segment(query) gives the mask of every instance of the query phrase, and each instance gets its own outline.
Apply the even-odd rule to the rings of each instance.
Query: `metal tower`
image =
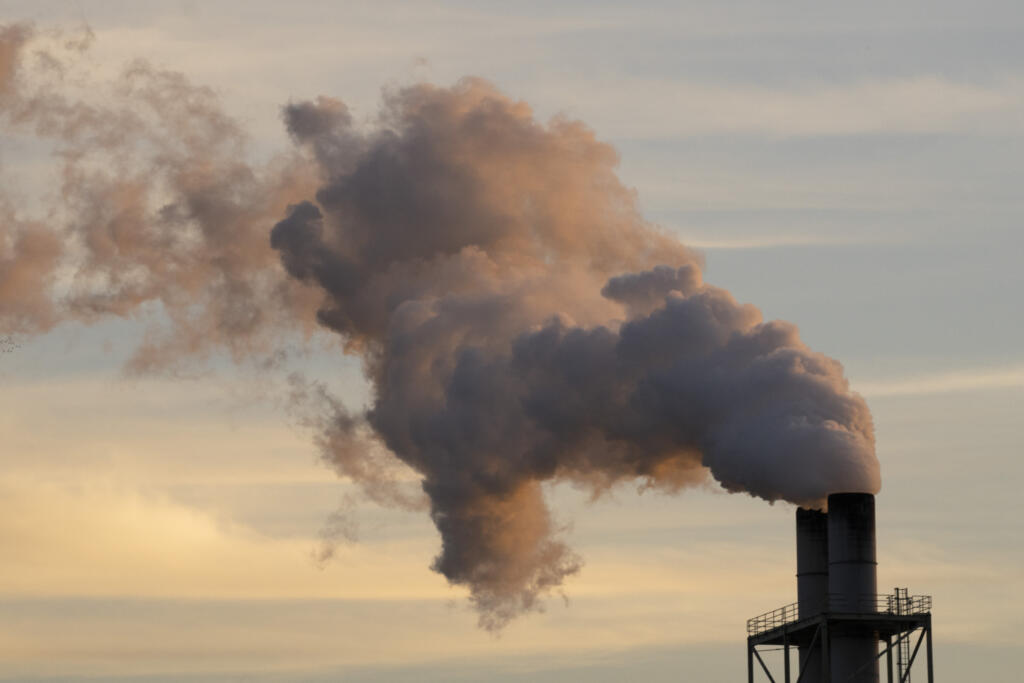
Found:
[[[776,681],[757,648],[770,646],[784,650],[782,681],[801,683],[878,683],[880,658],[885,657],[888,683],[910,683],[911,668],[925,643],[927,683],[933,683],[931,596],[910,596],[905,588],[888,595],[877,595],[876,582],[874,497],[869,494],[847,493],[829,495],[829,513],[802,509],[796,510],[798,601],[748,620],[747,659],[748,683],[755,683],[755,659],[771,683]],[[791,672],[790,651],[797,647],[799,667],[795,680]]]

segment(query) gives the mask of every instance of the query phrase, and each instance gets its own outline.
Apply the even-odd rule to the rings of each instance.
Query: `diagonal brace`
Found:
[[[800,664],[800,670],[795,683],[800,683],[806,671],[806,665],[813,653],[814,646],[817,642],[822,629],[820,624],[815,630],[814,635],[810,644],[807,652]]]
[[[927,631],[928,630],[923,628],[914,649],[908,662],[906,670],[901,678],[900,683],[905,683],[908,679],[914,661]]]
[[[878,660],[893,648],[899,645],[902,641],[910,636],[913,631],[909,631],[899,635],[896,640],[884,648],[872,659],[866,662],[848,676],[847,680],[853,679],[864,670]],[[901,679],[900,683],[905,683]],[[920,640],[918,644],[920,646]],[[911,663],[913,659],[911,658]]]
[[[753,651],[756,658],[760,664],[765,673],[768,677],[771,683],[776,683],[768,668],[758,652],[755,647]]]

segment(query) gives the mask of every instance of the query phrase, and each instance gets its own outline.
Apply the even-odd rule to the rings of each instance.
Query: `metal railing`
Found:
[[[747,625],[748,635],[753,636],[799,620],[799,603],[792,603],[766,613],[757,616],[748,620]]]
[[[824,611],[835,613],[874,613],[894,616],[930,614],[933,599],[928,595],[902,596],[895,594],[882,594],[882,595],[850,597],[830,595]],[[748,636],[755,636],[771,630],[821,613],[821,611],[801,616],[799,610],[799,603],[792,603],[747,620]]]
[[[884,613],[895,615],[917,615],[930,613],[932,608],[932,597],[928,595],[902,596],[897,594],[883,596],[887,599]]]

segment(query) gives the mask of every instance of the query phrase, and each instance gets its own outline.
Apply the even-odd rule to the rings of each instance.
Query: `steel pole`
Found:
[[[784,650],[784,677],[785,683],[791,683],[790,672],[790,658],[789,649],[788,634],[784,626],[783,630]]]
[[[822,641],[821,645],[822,651],[822,660],[823,664],[822,669],[823,679],[823,683],[832,683],[831,666],[831,642],[828,625],[828,619],[830,615],[826,613],[825,618],[822,624]]]
[[[894,683],[893,678],[894,674],[893,669],[892,644],[892,640],[891,636],[886,636],[887,647],[886,651],[887,663],[887,679],[888,683]]]
[[[931,616],[929,614],[926,625],[926,635],[927,639],[926,644],[927,668],[928,683],[934,683],[933,678],[933,664],[932,641]]]

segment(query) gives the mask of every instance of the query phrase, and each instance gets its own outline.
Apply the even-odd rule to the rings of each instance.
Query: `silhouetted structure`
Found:
[[[776,681],[757,649],[761,646],[782,646],[784,653],[784,682],[791,683],[790,647],[798,648],[799,670],[795,683],[878,683],[880,658],[886,657],[887,682],[909,683],[912,666],[925,643],[927,682],[933,683],[931,620],[931,596],[908,596],[906,589],[896,589],[892,595],[877,595],[874,495],[861,493],[839,493],[828,496],[828,513],[800,508],[796,514],[798,602],[748,620],[748,683],[755,682],[755,659],[770,681]],[[917,634],[916,643],[911,647],[913,635]]]

